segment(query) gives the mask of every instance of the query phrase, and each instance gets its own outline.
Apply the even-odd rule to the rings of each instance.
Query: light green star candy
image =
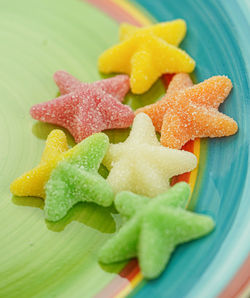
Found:
[[[168,191],[152,199],[124,191],[120,193],[116,196],[115,203],[117,210],[128,220],[117,234],[106,243],[101,250],[99,256],[99,260],[104,263],[112,263],[132,258],[138,256],[141,271],[145,278],[152,279],[160,275],[168,262],[171,255],[177,245],[200,237],[210,232],[214,227],[214,221],[210,217],[203,215],[199,215],[184,209],[190,195],[190,186],[184,182],[180,182],[174,186]]]
[[[97,133],[87,138],[70,150],[66,155],[63,161],[61,161],[53,171],[49,180],[46,186],[45,215],[46,219],[53,221],[57,221],[64,217],[72,206],[79,202],[93,202],[102,206],[110,206],[112,203],[114,198],[114,194],[111,187],[103,177],[98,174],[98,170],[102,160],[109,146],[109,141],[107,136],[102,133]]]

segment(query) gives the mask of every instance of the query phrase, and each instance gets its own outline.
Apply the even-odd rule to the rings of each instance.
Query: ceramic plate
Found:
[[[245,292],[249,276],[250,213],[249,139],[250,114],[249,81],[250,77],[249,36],[249,2],[245,0],[216,1],[148,0],[127,1],[123,0],[95,0],[86,2],[77,0],[16,0],[8,1],[0,0],[0,172],[0,268],[0,297],[121,297],[127,295],[139,297],[235,297]],[[100,248],[121,226],[120,218],[113,208],[102,208],[92,204],[77,204],[61,222],[53,223],[45,221],[43,211],[43,199],[13,197],[9,190],[10,183],[18,176],[38,164],[48,134],[55,126],[36,122],[29,116],[29,109],[34,104],[51,99],[58,95],[58,90],[52,79],[53,73],[62,68],[84,81],[92,82],[103,77],[97,70],[97,57],[106,49],[118,41],[118,22],[126,21],[139,26],[177,18],[184,18],[188,26],[188,34],[181,45],[198,63],[192,78],[197,82],[214,75],[225,74],[233,81],[234,89],[220,110],[237,120],[240,129],[236,136],[220,139],[196,141],[188,144],[187,149],[195,153],[199,159],[198,170],[178,178],[189,182],[194,190],[189,208],[213,217],[217,223],[216,230],[207,237],[179,247],[175,252],[167,268],[159,279],[149,282],[143,280],[136,261],[105,266],[97,263],[97,254]],[[126,102],[134,109],[153,102],[160,98],[165,92],[163,76],[146,94],[139,96],[127,95]],[[126,139],[128,130],[107,132],[112,143]],[[74,145],[72,138],[67,134],[70,144]]]

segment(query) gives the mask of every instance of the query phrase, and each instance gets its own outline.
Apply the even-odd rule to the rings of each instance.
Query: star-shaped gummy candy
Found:
[[[82,82],[70,74],[65,71],[57,71],[54,75],[54,80],[59,88],[61,95],[67,94],[75,91],[80,88],[85,88],[83,87],[91,86],[100,89],[105,92],[111,95],[119,101],[122,102],[130,88],[129,79],[128,75],[118,75],[114,77],[97,81],[92,83],[88,83]]]
[[[130,75],[130,84],[132,92],[138,94],[143,93],[148,90],[157,79],[164,73],[192,72],[195,66],[194,60],[183,51],[177,47],[184,37],[186,32],[186,24],[184,20],[174,20],[176,21],[162,23],[144,28],[139,28],[129,25],[122,25],[120,29],[120,37],[121,43],[112,47],[104,52],[99,58],[98,62],[100,71],[106,73],[118,72],[119,73],[125,73]]]
[[[45,192],[44,187],[48,180],[52,171],[60,160],[62,159],[65,153],[68,149],[67,140],[65,135],[63,131],[59,130],[53,130],[49,135],[47,139],[45,148],[40,162],[38,166],[31,170],[25,173],[14,181],[11,185],[10,189],[13,194],[17,196],[33,196],[38,197],[45,198]]]
[[[134,194],[130,192],[122,192],[117,195],[115,201],[115,206],[120,213],[128,219],[116,235],[105,243],[99,254],[99,260],[103,263],[111,263],[125,260],[138,256],[140,268],[145,278],[151,279],[155,278],[161,274],[167,264],[174,249],[178,245],[203,236],[210,232],[214,227],[214,221],[209,216],[195,214],[184,209],[190,194],[190,188],[185,182],[181,182],[172,187],[170,190],[152,199]]]
[[[150,116],[157,131],[161,132],[161,144],[170,148],[180,149],[185,143],[196,138],[209,137],[219,137],[228,136],[236,133],[238,129],[237,123],[233,119],[218,111],[218,107],[226,98],[230,92],[232,87],[231,81],[225,76],[215,76],[193,86],[192,82],[188,74],[178,74],[173,77],[166,94],[161,100],[151,105],[138,109],[136,114],[143,112]]]
[[[75,150],[61,161],[52,172],[49,180],[46,185],[45,218],[51,221],[58,221],[66,215],[69,209],[79,202],[93,202],[102,206],[109,206],[112,204],[114,196],[113,192],[110,186],[104,178],[97,173],[102,160],[108,148],[109,144],[108,137],[102,133],[98,133],[87,138],[73,148]]]
[[[179,150],[171,149],[161,146],[156,136],[154,127],[150,118],[146,114],[142,113],[137,115],[134,121],[132,129],[128,138],[124,143],[111,144],[107,153],[102,163],[111,171],[107,179],[114,191],[116,193],[123,190],[128,190],[151,197],[153,197],[163,192],[169,188],[169,179],[174,176],[193,170],[197,164],[196,156],[188,152]]]
[[[122,97],[127,91],[127,77],[124,81],[124,77],[119,76],[90,84],[82,83],[76,80],[76,79],[64,72],[55,73],[55,79],[61,91],[65,94],[48,102],[34,105],[30,111],[31,115],[34,119],[62,126],[68,129],[77,143],[89,136],[93,134],[107,129],[120,128],[128,128],[132,123],[134,118],[134,114],[130,107],[122,104]],[[114,96],[117,90],[118,92],[116,96]]]

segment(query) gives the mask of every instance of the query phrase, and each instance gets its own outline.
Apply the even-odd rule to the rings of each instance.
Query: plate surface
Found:
[[[0,240],[0,297],[7,297],[81,297],[125,295],[134,289],[131,295],[143,297],[214,297],[221,293],[247,258],[249,251],[250,215],[249,208],[250,200],[249,147],[250,139],[248,131],[250,124],[250,62],[247,18],[250,10],[247,1],[226,1],[138,0],[133,2],[116,0],[83,2],[74,0],[6,1],[0,0],[0,142],[0,197]],[[136,264],[132,262],[119,274],[125,263],[108,266],[100,266],[97,261],[97,252],[103,244],[121,226],[120,216],[111,208],[103,208],[90,204],[80,204],[73,208],[68,216],[58,223],[45,222],[43,212],[43,200],[36,198],[13,198],[9,191],[9,185],[18,176],[38,163],[48,134],[55,126],[36,122],[28,115],[31,105],[54,98],[59,94],[51,76],[56,70],[65,69],[80,79],[90,82],[101,78],[96,66],[99,53],[118,41],[118,22],[123,21],[139,24],[170,20],[184,17],[188,26],[188,34],[181,46],[196,60],[197,66],[194,75],[196,81],[201,81],[213,75],[224,74],[230,77],[234,86],[233,92],[221,107],[222,111],[236,119],[239,125],[239,131],[237,135],[225,139],[202,141],[199,148],[200,163],[191,205],[198,212],[211,215],[217,223],[216,230],[207,237],[178,248],[163,275],[153,282],[146,282],[142,280]],[[128,95],[126,101],[135,109],[159,99],[164,93],[164,87],[160,79],[147,94],[140,96]],[[128,130],[108,132],[112,143],[126,138]],[[74,145],[72,138],[68,135],[69,144]]]

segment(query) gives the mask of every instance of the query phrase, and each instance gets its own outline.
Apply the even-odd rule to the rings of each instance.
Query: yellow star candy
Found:
[[[119,32],[119,37],[120,41],[124,41],[126,39],[130,38],[135,33],[140,31],[141,32],[153,34],[163,39],[167,42],[173,45],[178,46],[181,42],[185,36],[186,32],[186,25],[185,21],[181,19],[178,19],[173,21],[160,23],[155,25],[147,26],[143,27],[143,28],[132,25],[127,23],[123,23],[120,25]]]
[[[48,180],[52,171],[60,160],[65,156],[64,152],[68,150],[67,140],[65,135],[63,131],[59,130],[53,130],[49,135],[47,139],[45,148],[40,162],[38,166],[31,170],[25,173],[14,181],[11,185],[10,189],[13,194],[17,196],[33,196],[38,197],[45,198],[45,194],[44,187]]]
[[[125,73],[130,75],[130,82],[132,93],[141,94],[148,90],[157,79],[164,73],[175,73],[184,72],[188,73],[192,72],[195,67],[195,61],[185,52],[177,47],[184,37],[186,32],[186,24],[184,20],[176,20],[169,22],[161,23],[156,25],[140,28],[127,24],[122,24],[120,28],[120,39],[121,43],[112,47],[104,52],[99,58],[98,62],[100,72],[109,73],[115,72],[120,73]]]

